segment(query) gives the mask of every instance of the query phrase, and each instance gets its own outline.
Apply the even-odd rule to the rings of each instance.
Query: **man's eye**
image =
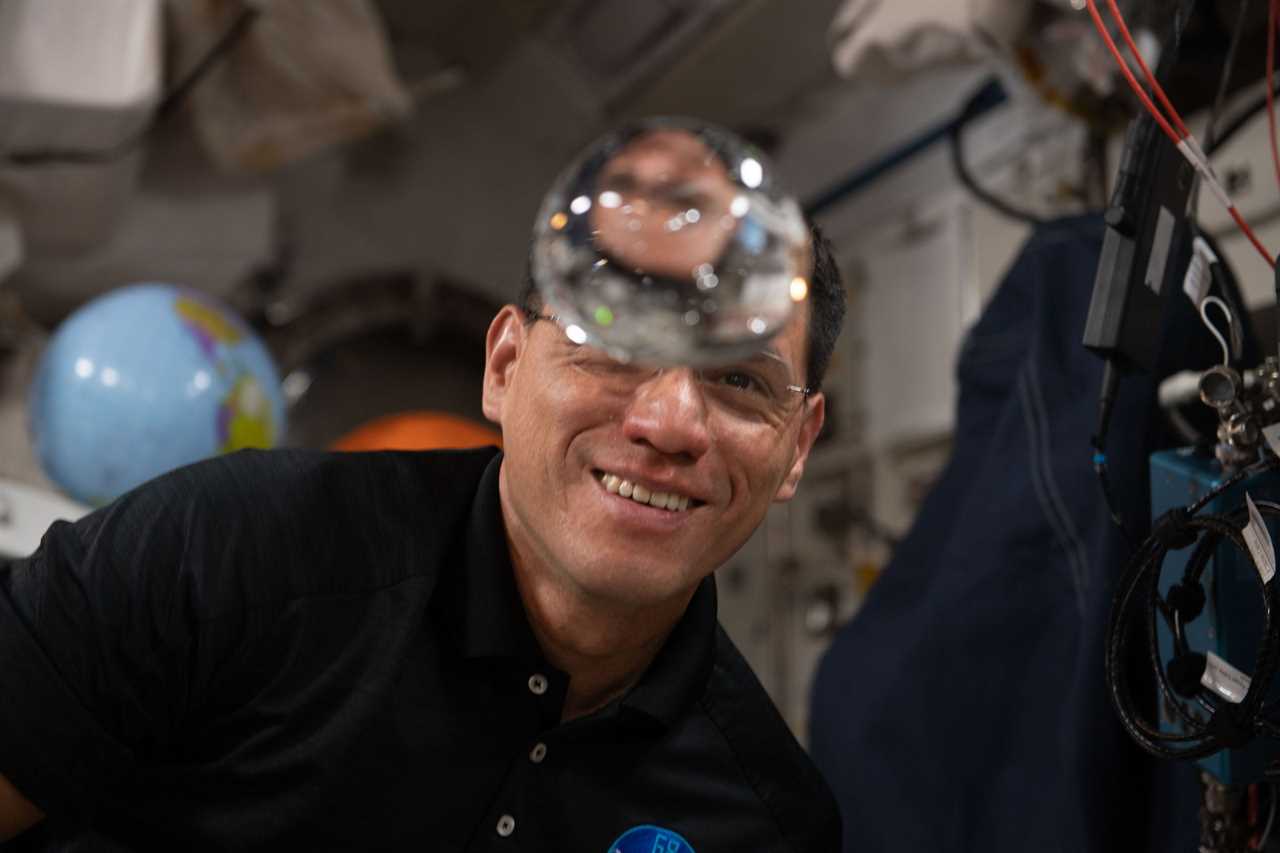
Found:
[[[670,207],[683,210],[691,209],[700,211],[710,209],[710,199],[695,185],[686,183],[663,188],[655,194],[655,201],[666,203]]]
[[[721,374],[718,378],[719,383],[743,391],[764,392],[764,385],[757,378],[748,373],[741,371],[728,371]]]
[[[616,172],[603,177],[600,182],[600,188],[604,191],[611,191],[625,195],[635,192],[638,186],[638,182],[633,174],[626,172]]]

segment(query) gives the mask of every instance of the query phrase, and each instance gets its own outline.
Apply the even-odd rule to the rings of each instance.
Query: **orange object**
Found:
[[[360,426],[331,444],[332,449],[342,451],[401,450],[423,450],[441,448],[467,448],[491,445],[502,446],[501,435],[489,427],[458,416],[428,411],[415,411],[381,417]]]

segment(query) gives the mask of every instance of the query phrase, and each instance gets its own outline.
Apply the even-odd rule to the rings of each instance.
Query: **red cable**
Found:
[[[1100,35],[1132,89],[1154,120],[1175,145],[1183,148],[1183,140],[1156,106],[1138,81],[1113,40],[1097,8],[1095,0],[1086,0],[1087,8]],[[1242,232],[1270,266],[1276,267],[1276,259],[1267,250],[1230,200],[1226,199],[1228,212]],[[1130,38],[1126,38],[1137,60],[1164,104],[1168,107],[1174,119],[1185,132],[1185,126],[1141,58]],[[1110,8],[1122,31],[1127,34],[1127,28],[1114,0],[1108,0]],[[1268,0],[1273,6],[1280,4],[1280,0]],[[1195,142],[1188,131],[1185,138]],[[1219,186],[1216,193],[1223,193]]]
[[[1171,102],[1160,84],[1145,62],[1117,5],[1116,0],[1107,0],[1109,8],[1123,38],[1131,53],[1151,88],[1165,108],[1179,131],[1184,138],[1192,134]]]
[[[1115,59],[1130,86],[1165,134],[1177,145],[1182,139],[1156,107],[1136,78],[1109,33],[1093,0],[1087,0],[1087,8],[1103,41]]]
[[[1272,268],[1276,267],[1276,260],[1268,251],[1242,216],[1234,205],[1227,208],[1231,216],[1238,226],[1255,248],[1263,257]]]
[[[1280,0],[1269,0],[1267,49],[1266,56],[1266,102],[1271,153],[1278,184],[1280,184],[1280,150],[1277,143],[1276,120],[1273,86],[1275,55],[1275,46],[1277,22],[1277,12]]]

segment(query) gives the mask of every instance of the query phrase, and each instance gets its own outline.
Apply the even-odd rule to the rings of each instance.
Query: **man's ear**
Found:
[[[804,471],[806,461],[814,442],[821,430],[825,417],[825,396],[820,392],[815,392],[804,402],[803,420],[797,435],[796,455],[790,469],[773,500],[783,502],[791,500],[795,494]]]
[[[482,402],[483,414],[489,420],[501,426],[504,400],[511,385],[520,356],[523,352],[528,330],[522,309],[509,304],[501,309],[491,323],[486,336],[486,355]]]

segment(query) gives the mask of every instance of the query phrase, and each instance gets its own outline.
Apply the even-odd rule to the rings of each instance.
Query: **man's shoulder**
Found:
[[[825,781],[778,711],[765,689],[723,628],[718,624],[714,665],[700,704],[702,710],[717,728],[758,796],[771,811],[781,833],[796,850],[839,850],[840,822],[837,804]]]
[[[490,447],[472,450],[357,452],[332,452],[303,449],[247,450],[212,458],[170,471],[125,497],[158,507],[182,507],[194,502],[222,513],[245,509],[258,518],[267,518],[274,512],[321,511],[326,504],[337,509],[375,511],[393,505],[416,504],[419,511],[424,500],[433,508],[450,503],[449,498],[464,499],[473,494],[479,479],[498,450]]]
[[[333,453],[305,450],[241,451],[179,468],[141,486],[69,526],[55,525],[45,539],[44,556],[72,564],[110,562],[130,576],[146,574],[153,586],[160,566],[180,567],[170,575],[199,578],[196,588],[210,596],[213,611],[312,593],[370,589],[434,571],[467,517],[483,473],[498,452],[492,448],[475,451]]]

